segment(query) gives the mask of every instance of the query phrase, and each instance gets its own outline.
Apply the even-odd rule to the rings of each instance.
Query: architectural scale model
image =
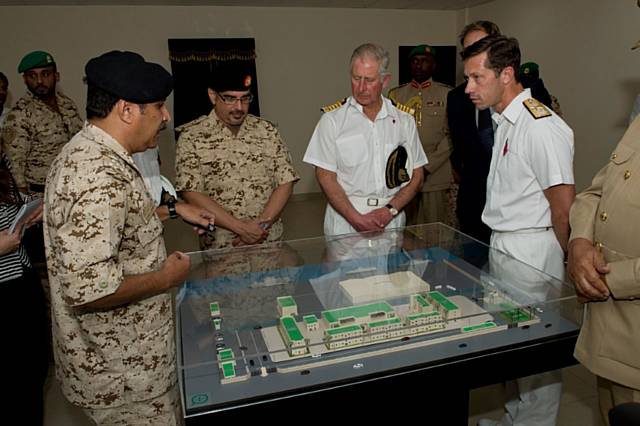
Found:
[[[451,293],[445,296],[443,285],[436,286],[441,290],[432,290],[430,285],[412,272],[405,271],[395,273],[341,281],[339,287],[349,301],[357,301],[353,305],[323,311],[318,314],[309,313],[299,314],[298,305],[292,296],[284,296],[276,298],[277,318],[275,326],[259,328],[270,360],[275,363],[282,363],[306,357],[319,358],[324,354],[394,341],[412,339],[400,348],[422,346],[458,339],[474,334],[488,333],[503,330],[514,324],[521,325],[538,321],[531,308],[516,308],[517,304],[494,288],[486,288],[481,300],[471,299],[453,291],[454,286],[445,286]],[[216,301],[209,305],[213,327],[216,332],[216,347],[218,366],[222,384],[248,379],[252,375],[245,361],[240,367],[232,349],[226,347],[222,327],[221,308]],[[315,360],[309,363],[279,366],[277,372],[297,371],[341,361],[339,357],[328,360]],[[387,346],[382,346],[365,354],[359,353],[360,358],[399,349]],[[263,376],[269,373],[263,365],[258,372]],[[430,339],[416,339],[416,337],[432,335]]]

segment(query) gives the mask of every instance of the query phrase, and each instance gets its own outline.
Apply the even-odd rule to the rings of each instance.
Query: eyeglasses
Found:
[[[241,104],[249,104],[251,103],[253,99],[253,95],[251,94],[245,95],[240,97],[236,97],[228,95],[223,95],[217,94],[217,95],[223,102],[224,103],[228,105],[232,105],[236,104],[239,100]]]

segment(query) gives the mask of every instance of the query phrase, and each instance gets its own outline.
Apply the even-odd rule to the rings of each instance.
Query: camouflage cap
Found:
[[[173,85],[172,75],[159,64],[148,62],[140,55],[134,52],[114,50],[89,60],[85,67],[87,82],[101,89],[126,101],[143,104],[162,101],[171,93]]]
[[[18,66],[18,73],[23,73],[31,69],[45,67],[55,65],[55,62],[52,56],[48,53],[44,51],[33,51],[24,56],[20,62]]]
[[[226,91],[246,91],[250,90],[253,82],[251,71],[248,66],[246,61],[241,61],[234,60],[223,62],[214,69],[209,82],[209,87],[218,93]]]
[[[533,62],[528,62],[523,64],[522,64],[519,69],[519,75],[522,76],[533,78],[538,78],[539,76],[539,66],[537,63]]]
[[[435,58],[436,54],[435,48],[431,46],[424,44],[415,47],[410,51],[409,56],[410,60],[413,56],[418,55],[425,55],[429,54]]]

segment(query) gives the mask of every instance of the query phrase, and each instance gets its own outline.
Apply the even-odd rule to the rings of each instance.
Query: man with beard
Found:
[[[221,248],[246,244],[255,244],[280,240],[283,233],[283,225],[280,216],[292,192],[293,184],[300,179],[292,165],[289,152],[275,126],[267,120],[248,114],[249,104],[253,101],[251,74],[240,65],[226,64],[216,69],[209,84],[208,94],[214,109],[208,114],[175,129],[180,133],[176,150],[176,187],[185,201],[214,213],[217,227],[215,232],[201,236],[200,245],[201,249]]]
[[[189,257],[177,251],[167,256],[156,206],[131,155],[156,145],[159,132],[171,118],[164,101],[172,89],[172,77],[161,65],[147,62],[139,55],[132,52],[112,51],[90,60],[85,67],[87,86],[87,123],[62,150],[53,163],[47,179],[44,222],[51,294],[56,375],[66,398],[79,407],[98,425],[129,424],[174,425],[181,424],[177,390],[171,288],[184,282],[190,267]]]
[[[26,55],[19,64],[18,71],[22,76],[29,91],[18,100],[6,119],[2,132],[2,150],[7,154],[10,161],[13,175],[19,190],[24,193],[30,192],[41,195],[44,191],[45,179],[51,164],[61,149],[83,126],[76,106],[72,100],[56,90],[56,85],[60,78],[54,59],[48,52],[35,51]]]
[[[415,110],[415,120],[421,142],[429,162],[424,168],[424,183],[421,191],[416,196],[405,208],[408,225],[437,222],[450,223],[451,219],[448,214],[449,191],[452,184],[452,176],[450,160],[451,146],[446,118],[446,106],[447,94],[451,90],[450,86],[433,81],[432,76],[437,66],[435,48],[427,45],[419,45],[412,49],[409,55],[410,70],[412,78],[411,82],[390,90],[388,96],[392,101],[407,105]]]

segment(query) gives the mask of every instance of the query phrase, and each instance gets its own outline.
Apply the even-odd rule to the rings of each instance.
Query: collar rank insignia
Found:
[[[542,118],[552,116],[551,112],[547,108],[547,107],[537,100],[532,98],[529,98],[522,102],[523,104],[529,112],[536,120]]]

